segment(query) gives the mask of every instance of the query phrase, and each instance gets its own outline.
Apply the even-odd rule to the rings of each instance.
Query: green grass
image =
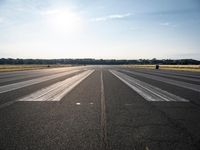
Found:
[[[200,65],[159,65],[161,70],[172,70],[185,71],[200,72]],[[123,67],[134,68],[142,68],[151,69],[155,69],[155,65],[122,65]]]
[[[15,71],[32,70],[44,69],[51,68],[67,67],[73,66],[71,65],[0,65],[0,72],[4,72]]]

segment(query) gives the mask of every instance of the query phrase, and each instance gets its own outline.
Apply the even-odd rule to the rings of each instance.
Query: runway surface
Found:
[[[49,69],[30,71],[24,71],[0,73],[0,150],[15,150],[33,149],[62,150],[139,150],[200,150],[200,73],[177,71],[138,69],[133,69],[116,66],[80,66],[76,67]]]

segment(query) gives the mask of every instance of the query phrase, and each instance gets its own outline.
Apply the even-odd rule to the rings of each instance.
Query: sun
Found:
[[[49,27],[55,31],[60,32],[76,32],[80,30],[81,26],[81,17],[76,13],[69,10],[51,10],[46,12],[47,23]]]

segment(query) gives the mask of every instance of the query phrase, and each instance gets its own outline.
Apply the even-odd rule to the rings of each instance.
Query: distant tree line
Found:
[[[18,59],[8,58],[1,58],[0,60],[0,64],[64,64],[85,65],[92,64],[96,65],[101,64],[109,65],[113,65],[132,64],[171,64],[175,65],[178,64],[182,65],[193,64],[200,64],[200,61],[192,59],[181,59],[177,60],[169,59],[147,59],[129,60],[124,60],[106,59],[22,59],[16,58]]]

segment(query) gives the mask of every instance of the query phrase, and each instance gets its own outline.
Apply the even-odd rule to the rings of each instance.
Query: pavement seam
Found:
[[[106,120],[106,111],[105,100],[104,87],[103,78],[103,74],[101,70],[101,121],[102,137],[102,146],[105,150],[108,149],[107,137],[107,133]]]

